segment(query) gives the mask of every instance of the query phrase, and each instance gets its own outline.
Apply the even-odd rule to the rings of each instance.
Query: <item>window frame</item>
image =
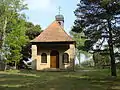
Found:
[[[63,61],[62,59],[62,63],[66,64],[69,63],[69,54],[68,53],[64,53],[62,57]]]
[[[47,54],[46,53],[42,53],[41,56],[41,63],[45,63],[46,65],[47,61]]]

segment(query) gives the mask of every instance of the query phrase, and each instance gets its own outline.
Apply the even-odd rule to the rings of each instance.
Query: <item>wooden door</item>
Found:
[[[51,68],[56,68],[56,56],[51,56]]]
[[[52,51],[50,57],[51,55],[50,62],[50,67],[53,68],[59,68],[59,53],[56,51]]]

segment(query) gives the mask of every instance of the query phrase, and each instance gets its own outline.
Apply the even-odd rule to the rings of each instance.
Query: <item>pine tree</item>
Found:
[[[92,46],[99,42],[98,47],[100,47],[102,46],[104,41],[106,40],[107,41],[110,53],[111,63],[111,74],[112,76],[116,76],[116,67],[115,62],[114,47],[117,43],[117,39],[119,39],[120,37],[120,35],[117,34],[120,33],[119,20],[120,22],[120,0],[80,0],[80,4],[79,2],[78,7],[75,11],[75,14],[77,18],[75,21],[75,27],[78,28],[74,31],[78,31],[77,32],[81,30],[81,28],[83,28],[86,36],[88,37],[89,41],[89,45]],[[98,41],[102,40],[101,41],[101,42]],[[92,47],[91,49],[93,49]]]

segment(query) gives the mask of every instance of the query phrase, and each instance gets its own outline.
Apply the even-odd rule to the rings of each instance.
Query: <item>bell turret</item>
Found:
[[[61,7],[59,7],[59,14],[55,16],[56,22],[57,20],[59,24],[63,27],[64,27],[64,16],[60,14],[60,11]]]
[[[62,15],[57,15],[55,16],[56,22],[57,20],[59,24],[63,27],[64,27],[64,16]]]

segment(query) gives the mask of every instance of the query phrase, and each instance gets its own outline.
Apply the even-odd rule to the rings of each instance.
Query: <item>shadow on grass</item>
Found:
[[[23,70],[17,73],[4,73],[0,74],[0,90],[120,90],[120,80],[119,78],[115,79],[113,79],[107,76],[106,73],[98,71],[90,72],[48,72],[30,71]]]

